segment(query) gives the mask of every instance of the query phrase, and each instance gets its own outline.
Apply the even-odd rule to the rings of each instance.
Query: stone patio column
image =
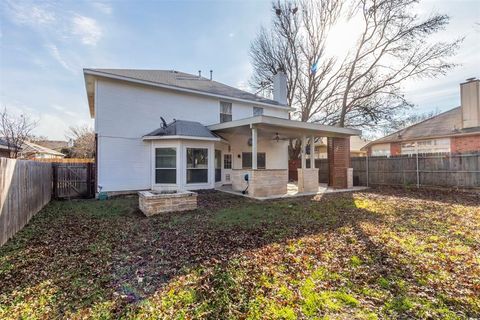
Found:
[[[306,168],[306,136],[302,136],[301,149],[301,165],[302,169]]]
[[[305,151],[307,143],[306,137],[304,135],[302,143],[302,168],[298,168],[298,193],[318,193],[318,169],[315,169],[315,165],[314,138],[312,135],[310,138],[310,167],[306,169]]]
[[[338,189],[342,189],[351,188],[353,185],[352,168],[350,168],[350,137],[329,137],[327,141],[328,166],[329,170],[329,186]]]

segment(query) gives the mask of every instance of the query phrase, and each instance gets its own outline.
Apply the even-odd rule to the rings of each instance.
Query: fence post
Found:
[[[53,198],[57,199],[57,191],[58,181],[57,170],[57,166],[53,163],[51,164],[52,168],[52,179],[53,189],[52,187]]]
[[[416,156],[416,173],[417,183],[417,187],[418,189],[420,185],[419,168],[419,164],[418,151],[417,149]]]
[[[369,184],[369,158],[367,153],[366,160],[366,185],[368,188]]]

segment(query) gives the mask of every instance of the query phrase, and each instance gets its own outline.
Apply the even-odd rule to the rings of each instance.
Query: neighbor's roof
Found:
[[[61,149],[66,148],[68,147],[68,143],[67,141],[57,140],[38,140],[40,141],[35,141],[36,144],[56,151],[61,151]]]
[[[191,121],[179,120],[175,120],[164,128],[163,127],[155,130],[145,135],[144,138],[163,137],[191,137],[211,139],[219,140],[220,138],[200,123]]]
[[[5,149],[9,149],[8,142],[4,139],[6,138],[0,138],[0,148]]]
[[[131,69],[87,69],[84,69],[88,94],[89,86],[87,76],[95,76],[111,78],[119,80],[128,81],[172,89],[207,95],[236,100],[252,102],[264,105],[270,105],[291,109],[286,106],[276,101],[259,96],[227,85],[219,82],[195,75],[173,70],[153,70]],[[93,104],[93,99],[89,99],[89,104]],[[90,105],[92,116],[93,114],[92,105]]]
[[[37,154],[38,153],[54,155],[61,156],[65,156],[64,154],[48,148],[39,145],[31,142],[25,141],[22,147],[22,153],[26,154],[29,153],[33,153]]]
[[[461,112],[461,107],[457,107],[447,111],[428,119],[403,129],[379,139],[373,141],[367,144],[364,148],[371,145],[383,143],[417,140],[427,138],[451,136],[479,132],[480,134],[480,127],[461,129],[462,125]]]

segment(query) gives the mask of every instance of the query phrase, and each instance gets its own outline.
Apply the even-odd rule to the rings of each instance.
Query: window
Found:
[[[264,109],[260,107],[253,107],[253,116],[258,116],[263,115],[263,113]]]
[[[215,182],[220,182],[221,180],[221,150],[215,150]]]
[[[224,169],[231,169],[232,167],[232,155],[230,154],[224,154]]]
[[[409,155],[419,153],[419,154],[434,153],[443,153],[450,152],[450,138],[442,138],[440,139],[433,139],[418,141],[402,143],[401,149],[401,153]]]
[[[252,168],[252,153],[250,152],[243,152],[242,155],[242,168],[244,169],[248,169]],[[260,169],[265,169],[266,167],[266,154],[264,153],[257,153],[257,168]]]
[[[390,144],[380,144],[376,145],[373,145],[371,148],[371,156],[390,156]]]
[[[220,123],[232,121],[232,103],[220,101]]]
[[[176,148],[155,148],[155,184],[176,184]]]
[[[204,148],[188,148],[186,153],[187,157],[186,162],[187,160],[187,183],[208,183],[208,149]]]

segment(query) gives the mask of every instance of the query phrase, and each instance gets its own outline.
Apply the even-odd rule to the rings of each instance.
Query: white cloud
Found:
[[[91,18],[79,15],[75,15],[73,19],[73,24],[72,31],[73,35],[79,36],[82,42],[87,45],[91,45],[95,46],[102,36],[102,31],[96,20]]]
[[[75,74],[77,73],[76,69],[73,67],[68,63],[66,61],[62,56],[59,51],[57,46],[53,44],[47,44],[46,47],[53,58],[63,67],[67,70]]]
[[[5,3],[6,7],[6,11],[8,12],[10,17],[15,23],[20,24],[36,25],[43,24],[49,24],[55,22],[55,14],[51,11],[36,5],[31,5],[19,4],[18,2],[8,1]]]
[[[99,2],[93,2],[92,4],[94,8],[103,13],[106,14],[110,15],[112,12],[112,7],[109,5],[105,3]]]

